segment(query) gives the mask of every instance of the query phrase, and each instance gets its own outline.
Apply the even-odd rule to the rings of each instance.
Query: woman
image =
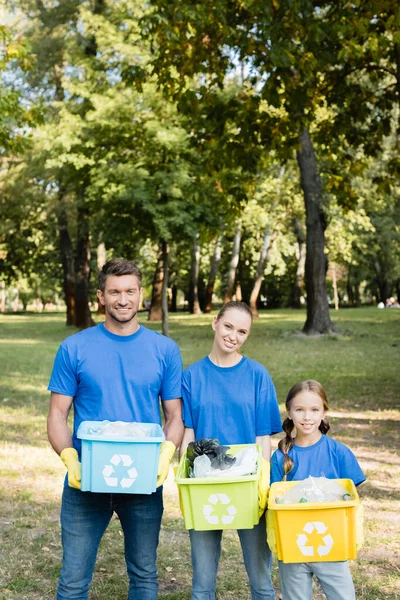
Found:
[[[214,339],[210,354],[186,369],[183,375],[182,391],[185,432],[181,448],[181,456],[190,442],[207,437],[216,437],[223,444],[261,444],[264,461],[269,461],[271,454],[270,435],[281,431],[281,422],[274,385],[268,372],[260,363],[242,356],[239,351],[249,335],[252,323],[252,312],[245,303],[232,301],[224,305],[213,321]],[[266,541],[265,515],[263,514],[258,525],[251,529],[238,530],[244,560],[251,588],[252,600],[275,599],[270,573],[271,569],[271,554]],[[192,600],[215,600],[216,579],[221,548],[222,530],[202,531],[190,530],[193,574]]]

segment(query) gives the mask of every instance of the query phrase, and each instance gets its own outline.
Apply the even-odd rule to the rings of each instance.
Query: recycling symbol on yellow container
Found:
[[[121,454],[114,454],[110,460],[110,464],[104,466],[102,474],[107,485],[111,487],[117,487],[120,483],[121,487],[128,489],[131,487],[138,475],[136,468],[130,466],[134,464],[132,459],[129,455]],[[114,467],[118,467],[120,466],[125,467],[125,475],[120,478],[116,476]]]
[[[315,532],[321,535],[321,544],[318,546],[316,551],[320,557],[328,555],[333,547],[334,541],[332,537],[329,533],[326,534],[328,527],[322,522],[317,521],[315,522],[307,522],[303,528],[303,533],[297,534],[297,538],[296,543],[300,551],[304,556],[311,557],[315,554],[313,546],[306,545],[310,539],[306,536]]]
[[[226,525],[228,525],[232,523],[237,513],[237,509],[232,505],[230,504],[231,502],[230,498],[226,494],[220,493],[216,493],[211,495],[208,499],[209,504],[205,504],[203,508],[203,514],[205,518],[209,524],[217,525],[221,522]],[[214,510],[219,503],[226,506],[225,514],[220,517],[214,514]]]

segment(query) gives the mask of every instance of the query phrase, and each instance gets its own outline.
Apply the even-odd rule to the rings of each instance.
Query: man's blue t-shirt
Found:
[[[136,333],[128,336],[119,336],[108,331],[102,323],[71,336],[63,341],[56,356],[48,390],[57,393],[73,397],[74,416],[73,444],[80,454],[80,440],[76,438],[77,429],[82,421],[97,420],[156,423],[161,424],[159,400],[172,400],[181,396],[181,383],[182,365],[180,352],[176,343],[160,334],[141,326]]]
[[[184,372],[182,383],[183,415],[185,426],[194,429],[196,439],[207,437],[216,437],[223,444],[243,444],[254,443],[256,436],[270,435],[281,431],[282,427],[275,389],[269,372],[259,363],[244,356],[237,365],[225,368],[214,365],[208,356],[188,367]]]
[[[363,482],[366,478],[359,465],[356,458],[351,450],[343,444],[323,434],[319,441],[311,446],[305,447],[294,445],[287,455],[293,460],[294,465],[287,475],[287,481],[296,481],[305,479],[309,476],[318,477],[325,477],[331,479],[345,478],[350,479],[357,485]],[[283,467],[284,455],[279,448],[273,454],[271,460],[271,484],[282,480],[284,475]]]

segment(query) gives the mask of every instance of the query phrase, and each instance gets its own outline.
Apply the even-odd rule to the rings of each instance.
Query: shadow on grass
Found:
[[[341,442],[351,447],[360,446],[366,446],[374,448],[379,448],[386,447],[389,451],[400,449],[399,420],[393,419],[370,418],[362,419],[353,419],[346,416],[343,420],[336,417],[330,419],[332,436],[339,438]]]

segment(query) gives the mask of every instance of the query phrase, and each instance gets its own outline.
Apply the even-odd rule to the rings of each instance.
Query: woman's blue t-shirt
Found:
[[[182,383],[183,415],[185,426],[194,429],[196,439],[207,437],[216,437],[223,444],[243,444],[254,443],[256,436],[270,435],[282,431],[280,416],[275,389],[271,378],[265,367],[256,361],[245,357],[236,365],[224,368],[213,364],[208,356],[188,367],[184,372]]]

